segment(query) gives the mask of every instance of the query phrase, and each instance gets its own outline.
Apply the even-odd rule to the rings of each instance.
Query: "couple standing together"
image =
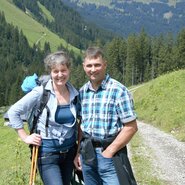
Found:
[[[83,67],[85,72],[90,80],[78,91],[68,82],[70,74],[70,58],[65,52],[60,51],[50,54],[44,59],[45,68],[52,78],[46,84],[45,89],[50,91],[50,96],[46,106],[50,113],[49,115],[47,136],[46,136],[45,124],[48,110],[44,109],[38,121],[37,128],[41,134],[34,133],[29,136],[24,129],[20,115],[30,110],[37,105],[41,99],[43,92],[43,87],[39,86],[36,87],[13,105],[8,112],[8,115],[12,126],[17,132],[19,136],[26,144],[39,145],[38,167],[40,175],[44,185],[70,185],[74,164],[77,169],[82,171],[85,185],[137,185],[133,175],[129,160],[127,156],[127,150],[126,146],[133,136],[137,131],[136,115],[134,111],[133,99],[125,86],[112,78],[106,73],[107,63],[102,50],[97,47],[89,47],[86,51],[84,56]],[[76,95],[78,98],[78,103],[74,102]],[[78,136],[78,147],[76,147],[77,134]],[[77,118],[81,120],[77,126]]]

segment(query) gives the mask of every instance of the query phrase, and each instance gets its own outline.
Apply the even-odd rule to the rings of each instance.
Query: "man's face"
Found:
[[[100,57],[99,57],[95,59],[90,59],[86,58],[84,61],[83,66],[84,70],[92,83],[99,84],[101,84],[102,80],[105,78],[106,68],[107,65],[105,61]]]

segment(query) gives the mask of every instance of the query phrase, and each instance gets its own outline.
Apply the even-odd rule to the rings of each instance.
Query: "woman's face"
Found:
[[[58,64],[60,65],[56,65],[53,69],[52,67],[51,73],[51,77],[53,81],[53,83],[57,86],[61,86],[65,85],[69,78],[70,72],[70,71],[66,65],[67,64]]]

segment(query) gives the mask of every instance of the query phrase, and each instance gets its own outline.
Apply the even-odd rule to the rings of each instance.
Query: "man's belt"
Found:
[[[92,139],[92,144],[94,148],[100,148],[98,147],[104,148],[103,143],[99,141],[93,141]]]
[[[85,133],[83,133],[82,136],[82,141],[88,139],[90,139],[92,143],[93,148],[97,148],[102,147],[103,149],[107,149],[105,148],[109,147],[107,146],[111,144],[118,134],[118,132],[116,135],[108,137],[109,138],[104,139],[100,139],[94,138],[89,135]]]

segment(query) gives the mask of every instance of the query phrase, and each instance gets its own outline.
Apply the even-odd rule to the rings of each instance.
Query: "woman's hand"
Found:
[[[25,128],[19,128],[21,129],[16,129],[17,132],[19,136],[26,144],[30,144],[40,146],[41,144],[41,135],[34,133],[30,135],[27,135],[27,134],[24,129]]]
[[[22,140],[27,144],[30,144],[40,146],[41,144],[41,136],[38,134],[34,133],[30,135],[27,135],[27,137],[24,137],[26,138]]]

